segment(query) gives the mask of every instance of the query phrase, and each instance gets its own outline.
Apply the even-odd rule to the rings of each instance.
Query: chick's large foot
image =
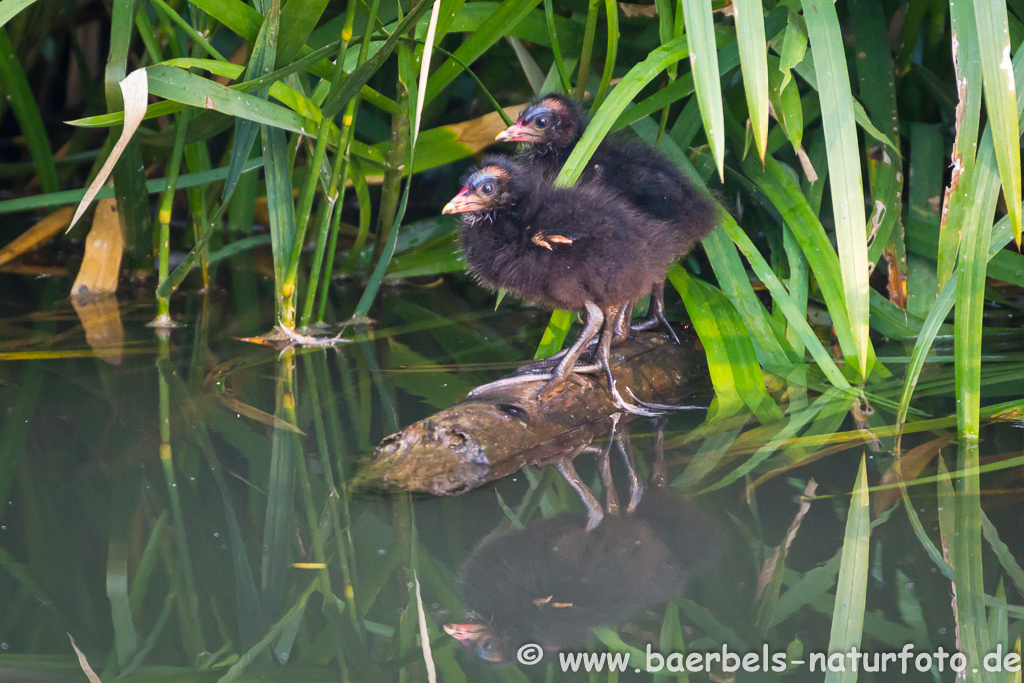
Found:
[[[651,292],[650,309],[647,317],[638,323],[631,325],[630,329],[634,331],[645,331],[653,329],[659,326],[663,326],[676,344],[681,345],[680,341],[664,313],[664,281],[653,285]]]

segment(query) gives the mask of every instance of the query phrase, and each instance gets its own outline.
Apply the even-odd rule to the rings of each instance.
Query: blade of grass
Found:
[[[210,44],[203,35],[197,31],[171,7],[163,0],[150,0],[154,6],[183,31],[194,43],[200,47],[210,56],[220,61],[227,61],[225,57]]]
[[[694,93],[693,72],[688,72],[673,82],[623,112],[615,123],[612,129],[620,129],[644,117],[652,114]],[[728,32],[728,27],[719,27],[718,32],[718,44],[722,45],[718,55],[719,74],[723,76],[740,64],[739,52],[737,43]],[[786,12],[780,8],[771,12],[765,20],[766,33],[770,35],[777,33],[785,26]]]
[[[868,144],[866,157],[873,209],[870,222],[873,237],[868,256],[870,262],[876,263],[884,250],[888,257],[903,252],[903,230],[900,221],[902,207],[901,194],[903,183],[902,166],[899,162],[900,154],[900,132],[893,64],[889,44],[884,10],[878,0],[857,0],[850,4],[850,12],[856,34],[857,54],[856,62],[860,97],[873,123],[890,137],[897,149],[895,158],[880,144]],[[888,258],[890,270],[890,289],[894,288],[896,281],[906,282],[906,262],[898,258]]]
[[[245,73],[245,80],[253,80],[264,76],[273,71],[276,58],[280,25],[281,7],[280,0],[273,0],[258,34]],[[242,118],[236,118],[234,129],[234,141],[232,145],[228,176],[222,192],[221,209],[213,220],[215,225],[220,216],[229,205],[230,199],[259,130],[259,126],[256,122]],[[256,90],[252,96],[264,101],[268,99],[270,89],[268,85]],[[304,0],[297,0],[296,4],[301,5]]]
[[[366,60],[343,80],[333,84],[321,108],[326,118],[333,118],[353,98],[379,69],[395,49],[401,37],[408,32],[431,5],[425,0],[420,0],[401,21],[378,51]],[[455,70],[453,77],[458,74],[458,67],[453,65]]]
[[[857,355],[849,325],[841,324],[847,319],[846,306],[842,284],[839,275],[840,268],[839,259],[814,211],[809,204],[800,189],[778,161],[769,155],[766,159],[764,166],[749,158],[742,161],[742,167],[746,176],[763,192],[778,211],[800,245],[814,275],[833,321],[835,331],[845,358],[851,359]],[[731,135],[735,141],[741,133],[737,126],[733,126]]]
[[[954,505],[953,537],[947,540],[951,547],[950,557],[955,577],[955,612],[960,648],[970,661],[977,662],[990,652],[986,619],[981,537],[982,533],[978,443],[974,441],[964,442],[959,442],[957,469],[965,473],[958,484]],[[983,666],[976,680],[988,683],[995,680],[995,676]]]
[[[632,68],[620,81],[598,110],[594,113],[590,123],[556,178],[555,185],[561,187],[572,186],[586,166],[594,152],[622,113],[631,102],[633,97],[670,65],[689,55],[686,36],[652,50],[645,60]]]
[[[506,39],[512,47],[534,94],[540,96],[543,85],[545,79],[545,75],[524,45],[519,39],[511,36],[506,36]]]
[[[870,503],[865,459],[862,455],[857,479],[852,493],[847,520],[836,588],[835,609],[832,620],[828,651],[845,653],[860,646],[863,630],[868,572],[870,521]],[[857,679],[857,671],[847,669],[840,673],[830,669],[825,674],[825,683],[854,683]]]
[[[787,85],[783,85],[787,72],[782,71],[779,60],[773,56],[769,56],[769,98],[777,120],[781,129],[789,140],[795,152],[801,149],[803,134],[803,111],[799,91],[796,82],[791,79]]]
[[[981,509],[980,519],[984,536],[1007,574],[1021,595],[1024,595],[1024,571],[1008,547],[1000,538],[997,530],[985,513]]]
[[[280,31],[277,43],[277,65],[283,66],[294,60],[321,18],[327,5],[328,0],[298,0],[286,2],[280,12]]]
[[[778,331],[774,330],[763,304],[758,300],[740,259],[727,234],[730,230],[726,227],[725,231],[717,230],[707,237],[702,242],[723,291],[736,306],[746,325],[751,330],[760,362],[769,364],[779,368],[788,368],[793,364],[779,340]],[[700,187],[706,180],[692,165],[683,152],[671,138],[662,140],[660,144],[656,144],[658,125],[649,118],[634,123],[631,127],[644,141],[661,151]],[[720,207],[717,215],[721,226],[735,221]]]
[[[228,115],[310,136],[318,129],[314,111],[305,112],[313,116],[305,116],[280,105],[269,102],[256,96],[234,90],[213,81],[171,66],[158,65],[147,68],[150,93],[171,100],[202,109],[212,109]]]
[[[570,79],[562,53],[560,44],[555,26],[552,0],[543,0],[544,4],[545,19],[554,60],[557,70],[562,88],[562,92],[567,94],[572,91]]]
[[[746,461],[715,483],[703,489],[701,493],[708,493],[723,488],[744,477],[751,472],[766,459],[780,450],[826,407],[849,399],[844,399],[844,393],[836,389],[832,389],[817,398],[810,407],[790,416],[787,422],[762,446],[757,449]]]
[[[685,30],[689,43],[689,58],[702,119],[715,161],[720,179],[724,182],[725,128],[723,117],[723,103],[711,3],[701,0],[682,0],[681,4],[685,19]]]
[[[574,96],[578,100],[582,102],[587,92],[586,87],[589,76],[590,66],[598,16],[600,7],[600,0],[589,0],[579,64],[578,63],[577,80]]]
[[[47,133],[29,83],[15,53],[7,33],[0,20],[0,87],[3,91],[20,127],[33,162],[43,192],[56,192],[60,187]]]
[[[910,402],[926,357],[942,323],[954,305],[956,293],[959,288],[955,282],[958,278],[955,273],[943,286],[923,326],[907,367],[897,417],[896,449],[899,449],[902,432]],[[966,223],[976,225],[983,221],[991,223],[999,193],[1000,183],[994,150],[991,143],[983,144],[992,138],[987,129],[975,166],[969,178],[965,179],[965,192],[971,199],[970,205],[965,207]],[[1004,217],[992,228],[989,240],[988,260],[992,259],[1013,237],[1008,217]],[[1015,80],[1024,80],[1024,49],[1019,49],[1013,62]],[[1024,95],[1017,99],[1017,116],[1024,112]],[[970,272],[976,276],[980,266],[975,258]],[[960,419],[958,410],[958,425]]]
[[[338,49],[338,43],[332,43],[327,46],[283,68],[274,71],[260,78],[230,85],[229,89],[244,92],[254,91],[269,85],[271,95],[297,112],[318,118],[320,114],[316,103],[281,81],[288,76],[301,70],[315,59],[320,59]],[[184,69],[201,68],[219,76],[232,80],[239,78],[245,70],[245,66],[216,60],[186,57],[165,60],[153,66],[172,66]],[[113,112],[108,114],[88,117],[67,122],[70,125],[82,127],[106,127],[120,125],[124,118],[123,112]],[[187,105],[171,101],[153,103],[148,109],[144,120],[155,118],[183,110]]]
[[[1017,246],[1021,246],[1021,169],[1018,115],[1016,105],[1016,92],[1008,29],[1006,3],[1001,0],[973,0],[978,35],[986,108],[995,144],[996,157],[1007,207]]]
[[[4,26],[9,20],[28,7],[33,4],[36,0],[3,0],[0,4],[0,27]]]
[[[538,360],[552,355],[560,350],[569,331],[575,316],[574,312],[563,310],[555,310],[552,314],[534,356]]]
[[[717,289],[691,276],[677,263],[669,268],[668,277],[682,298],[699,337],[708,355],[709,369],[714,365],[711,375],[719,399],[729,403],[737,394],[763,424],[782,419],[782,413],[766,390],[764,378],[745,327],[730,301]]]
[[[910,127],[910,141],[911,145],[908,202],[909,216],[922,220],[933,226],[935,233],[940,234],[940,199],[943,194],[942,134],[939,125],[913,123]],[[911,253],[908,257],[908,300],[907,311],[924,319],[933,305],[937,292],[934,267]]]
[[[991,132],[987,125],[971,183],[978,182],[980,191],[975,195],[980,199],[972,205],[962,230],[962,234],[956,293],[954,324],[954,337],[958,432],[962,438],[978,439],[980,427],[981,364],[983,312],[985,297],[985,281],[995,204],[998,197],[997,188],[989,184],[989,191],[985,193],[985,170],[990,167],[994,150]]]
[[[172,214],[174,196],[177,189],[177,182],[183,156],[190,112],[176,115],[176,137],[167,168],[167,184],[160,201],[158,212],[159,233],[158,238],[158,287],[169,277],[170,237],[170,225]],[[164,325],[170,324],[170,312],[169,297],[157,297],[157,317],[154,322]]]
[[[768,110],[768,80],[767,45],[762,4],[759,0],[733,0],[733,8],[739,54],[749,115],[759,156],[763,161],[766,151],[769,119]]]
[[[319,580],[314,579],[299,597],[290,609],[271,627],[263,638],[245,653],[241,655],[222,677],[218,679],[218,683],[230,683],[239,677],[249,665],[253,663],[260,654],[267,650],[278,636],[293,622],[297,615],[303,612],[309,599],[317,587]]]
[[[288,266],[288,259],[292,252],[295,234],[294,206],[289,165],[289,148],[284,131],[279,128],[263,125],[261,129],[267,191],[268,209],[275,277],[276,313],[276,324],[293,330],[295,326],[295,290],[285,290],[285,270]]]
[[[954,272],[965,212],[971,201],[966,185],[960,186],[960,178],[970,176],[974,167],[979,129],[983,82],[978,33],[972,0],[950,0],[952,52],[958,100],[955,119],[956,131],[951,161],[952,167],[950,183],[944,194],[937,268],[938,287],[944,286]]]
[[[406,182],[405,190],[398,208],[386,243],[365,290],[357,304],[354,316],[358,318],[366,316],[379,288],[395,250],[401,222],[404,216],[408,202],[412,181],[411,176]],[[407,167],[413,168],[415,163],[416,145],[423,106],[427,100],[428,91],[427,86],[434,31],[440,7],[440,0],[433,0],[431,16],[417,83],[417,90],[414,94],[414,124],[410,134],[411,142],[409,146]],[[421,4],[426,5],[426,0],[421,0]]]
[[[816,68],[828,157],[829,177],[844,299],[848,315],[846,320],[833,318],[833,323],[837,328],[848,325],[861,378],[866,378],[869,370],[869,313],[868,254],[866,238],[863,189],[861,183],[861,170],[853,103],[843,41],[835,8],[832,3],[818,0],[801,0]]]
[[[140,145],[135,139],[127,139],[123,149],[124,163],[114,167],[112,173],[117,201],[119,219],[127,251],[134,267],[150,267],[152,252],[150,206],[143,189],[146,179]],[[114,111],[125,108],[127,104],[122,101],[123,89],[120,85],[126,78],[137,4],[136,0],[113,0],[111,9],[110,30],[110,44],[104,76],[107,111]],[[112,130],[109,139],[114,139]]]
[[[614,71],[620,37],[618,19],[618,3],[614,0],[605,0],[605,7],[607,30],[607,38],[605,62],[601,80],[595,97],[593,107],[598,109],[607,94]]]
[[[88,189],[80,189],[8,200],[0,202],[0,215],[78,203],[86,196]],[[223,180],[226,176],[228,170],[224,167],[199,173],[182,175],[178,180],[179,189],[207,184]],[[158,178],[147,181],[145,188],[146,194],[155,194],[164,190],[167,185],[167,178]],[[114,197],[113,189],[107,185],[96,192],[92,199],[105,199]],[[249,161],[246,167],[246,172],[260,167],[263,161],[261,157]]]
[[[800,307],[773,271],[752,241],[727,211],[720,209],[718,213],[722,228],[729,236],[749,262],[755,273],[772,294],[774,305],[781,308],[794,333],[806,347],[832,384],[840,388],[848,388],[849,384],[806,321],[805,305]],[[662,139],[662,150],[695,182],[704,180],[670,139]],[[635,122],[632,127],[649,145],[654,143],[654,122],[649,120]]]
[[[722,290],[736,308],[750,334],[761,364],[784,370],[792,367],[792,363],[776,335],[767,312],[755,293],[736,249],[726,231],[721,229],[717,229],[701,241],[703,245]]]

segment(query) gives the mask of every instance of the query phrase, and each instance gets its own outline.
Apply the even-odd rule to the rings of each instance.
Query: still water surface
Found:
[[[471,387],[501,375],[535,350],[546,315],[505,303],[495,312],[481,294],[443,286],[383,293],[376,326],[336,349],[278,351],[238,340],[265,331],[270,314],[256,308],[237,316],[231,294],[188,295],[178,318],[188,324],[162,339],[144,325],[154,313],[146,302],[75,310],[52,282],[0,313],[0,680],[85,680],[68,639],[70,633],[102,680],[216,680],[224,676],[292,680],[428,681],[428,657],[441,681],[653,680],[638,654],[622,674],[562,672],[558,653],[626,651],[774,653],[805,661],[828,648],[847,513],[862,456],[871,485],[892,481],[893,420],[906,346],[880,343],[879,355],[896,376],[873,384],[862,402],[772,381],[787,419],[764,426],[749,415],[696,411],[596,428],[569,469],[540,464],[463,495],[441,498],[358,491],[349,484],[380,439],[461,399]],[[950,366],[936,361],[925,371],[903,447],[907,469],[929,480],[907,489],[922,530],[916,533],[895,489],[873,490],[863,649],[875,653],[958,648],[951,584],[928,551],[942,553],[941,518],[955,534],[972,525],[980,571],[972,588],[989,594],[990,611],[974,624],[1008,652],[1021,630],[1021,584],[1013,583],[1013,565],[1024,557],[1024,527],[1020,516],[1022,436],[1019,408],[986,426],[980,454],[956,445]],[[1012,336],[991,354],[985,368],[985,405],[1021,399],[1024,364]],[[822,680],[796,663],[787,673],[727,671],[713,661],[711,680]],[[907,673],[860,673],[860,680],[953,680],[950,671]],[[956,473],[974,458],[991,472],[953,480],[954,496],[937,463]],[[1005,546],[998,556],[976,528],[982,510]],[[587,496],[603,512],[603,520],[588,532]],[[700,382],[689,402],[709,405],[714,395]],[[709,680],[708,673],[694,671],[657,680]],[[812,503],[800,505],[811,479],[818,485]],[[530,665],[515,662],[524,644],[541,646],[524,654]]]

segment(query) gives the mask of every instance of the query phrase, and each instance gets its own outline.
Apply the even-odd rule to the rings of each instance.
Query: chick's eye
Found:
[[[539,128],[546,128],[549,122],[547,116],[542,115],[534,118],[534,125]]]
[[[495,648],[495,641],[492,639],[487,639],[481,643],[480,647],[483,652],[488,653],[492,652]]]
[[[486,182],[481,185],[479,189],[480,193],[484,195],[490,195],[494,193],[495,188],[494,184],[490,182]]]

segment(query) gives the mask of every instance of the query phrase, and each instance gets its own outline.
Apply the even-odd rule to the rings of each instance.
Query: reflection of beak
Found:
[[[495,140],[505,142],[540,142],[541,139],[536,132],[531,130],[524,126],[522,119],[496,135]]]
[[[462,624],[447,624],[443,627],[446,633],[460,641],[465,646],[471,645],[476,641],[486,636],[487,632],[487,626],[483,624],[464,623]]]
[[[442,210],[442,214],[452,214],[482,210],[484,206],[479,197],[466,185],[461,190],[458,195],[449,202],[445,206]]]

